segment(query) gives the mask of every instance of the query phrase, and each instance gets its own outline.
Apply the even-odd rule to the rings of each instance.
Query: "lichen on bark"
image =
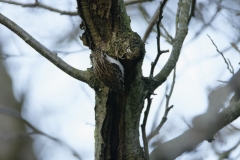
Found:
[[[139,35],[131,30],[130,23],[130,19],[126,12],[125,6],[123,0],[111,0],[107,1],[103,0],[94,1],[86,0],[77,0],[78,4],[78,11],[82,21],[80,28],[84,30],[84,32],[81,38],[84,44],[94,51],[94,47],[99,47],[110,56],[120,61],[124,68],[125,72],[124,79],[125,83],[125,91],[121,93],[117,93],[110,90],[95,78],[96,77],[91,78],[91,85],[95,92],[95,119],[96,123],[95,130],[95,159],[144,159],[144,154],[139,142],[139,127],[140,117],[144,102],[145,95],[144,88],[144,84],[142,80],[142,72],[141,70],[142,62],[145,52],[144,44]]]

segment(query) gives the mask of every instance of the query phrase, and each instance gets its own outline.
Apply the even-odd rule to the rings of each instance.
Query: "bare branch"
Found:
[[[228,61],[229,66],[230,64],[231,70],[233,73],[234,75],[234,69],[229,59],[227,59]]]
[[[166,95],[167,100],[166,101],[165,110],[164,114],[160,123],[154,131],[148,135],[147,140],[148,141],[150,141],[150,139],[157,135],[166,121],[167,121],[167,117],[168,113],[173,107],[173,106],[172,104],[169,108],[169,103],[174,87],[176,76],[176,66],[174,69],[173,79],[169,95]]]
[[[154,70],[157,63],[161,54],[164,53],[169,52],[168,50],[164,51],[161,51],[160,46],[160,34],[161,36],[160,29],[160,24],[163,17],[162,18],[163,9],[167,1],[168,0],[164,0],[160,2],[159,14],[157,24],[157,34],[158,32],[156,39],[157,37],[157,49],[158,53],[154,61],[154,62],[151,63],[151,69],[149,77],[152,78],[153,76]]]
[[[209,35],[207,35],[212,42],[216,49],[219,54],[221,55],[225,62],[230,73],[232,73],[234,76],[234,71],[232,66],[231,63],[229,64],[228,62],[230,62],[229,59],[227,63],[227,61],[222,52],[220,52],[218,48],[214,42]],[[231,66],[231,70],[230,68]],[[230,66],[230,67],[229,68],[229,66]]]
[[[154,1],[152,0],[129,0],[124,2],[125,6],[138,3],[149,2]]]
[[[4,139],[5,140],[9,140],[15,138],[17,138],[25,136],[29,136],[34,134],[38,134],[46,137],[58,143],[67,147],[72,151],[73,155],[77,157],[80,160],[81,160],[81,156],[69,146],[64,142],[59,139],[53,137],[41,131],[28,122],[28,121],[21,117],[21,114],[19,112],[12,109],[0,106],[0,113],[2,113],[9,116],[16,118],[24,122],[27,126],[33,130],[33,131],[28,133],[26,132],[20,132],[14,135],[12,135]]]
[[[189,12],[191,4],[191,0],[183,0],[182,4],[180,6],[180,12],[179,17],[178,30],[174,40],[173,47],[171,54],[167,62],[162,69],[154,78],[156,80],[157,80],[155,84],[153,85],[153,89],[157,88],[159,86],[164,82],[165,82],[167,78],[171,72],[174,68],[178,60],[180,54],[181,48],[188,31],[188,19],[184,18],[185,17],[189,17]]]
[[[183,133],[179,136],[169,141],[159,145],[150,155],[150,160],[167,159],[174,159],[179,156],[184,152],[193,150],[196,146],[205,140],[211,142],[215,134],[224,127],[232,122],[237,119],[240,115],[240,85],[239,81],[240,75],[240,69],[231,79],[227,85],[219,88],[216,91],[209,94],[209,97],[215,99],[217,96],[219,100],[213,104],[212,100],[209,100],[208,109],[204,114],[199,115],[194,118],[192,124],[194,126]],[[232,92],[234,90],[235,94],[232,98],[228,107],[224,109],[220,112],[219,111],[222,107],[224,102],[226,101],[228,97]],[[171,150],[171,154],[167,154],[169,150]]]
[[[196,33],[193,37],[188,43],[193,42],[193,40],[194,40],[202,33],[203,33],[204,30],[207,29],[208,26],[212,26],[211,25],[215,19],[216,19],[218,14],[222,9],[220,5],[221,5],[222,0],[221,0],[217,2],[217,8],[215,13],[214,14],[208,22],[205,22],[205,21],[202,17],[203,25]],[[209,2],[211,2],[210,0]]]
[[[145,43],[154,26],[156,21],[159,16],[159,11],[161,4],[160,4],[156,10],[149,23],[147,30],[145,32],[144,37],[143,35],[142,41]]]
[[[72,12],[64,11],[54,8],[50,6],[48,6],[42,3],[37,0],[34,2],[36,3],[23,3],[11,1],[4,0],[0,0],[0,2],[6,3],[14,5],[16,5],[24,7],[38,7],[46,9],[54,12],[59,13],[62,15],[77,16],[78,14],[78,12]]]
[[[150,94],[148,98],[147,96],[148,103],[147,107],[144,113],[143,125],[142,123],[141,127],[142,131],[142,135],[144,147],[145,155],[147,160],[149,160],[149,156],[148,143],[146,136],[146,126],[149,112],[152,101],[152,98],[150,98]]]
[[[44,46],[36,40],[30,35],[15,23],[0,13],[0,23],[2,24],[11,30],[15,33],[20,37],[28,44],[33,48],[39,53],[46,58],[63,71],[69,75],[83,82],[88,83],[89,79],[89,71],[82,71],[75,68],[69,65],[60,58],[58,57],[56,53],[54,53],[49,50]]]
[[[143,42],[146,42],[146,38],[147,39],[149,35],[152,31],[157,33],[157,30],[154,28],[153,28],[158,17],[158,15],[156,14],[157,16],[153,16],[153,17],[150,21],[148,20],[150,16],[149,15],[144,7],[143,8],[141,4],[139,4],[139,7],[138,7],[144,19],[148,24],[149,25],[147,31],[146,29],[145,34],[143,38]],[[165,28],[162,23],[160,23],[160,27],[163,28],[163,29],[166,34],[167,35],[165,35],[161,33],[161,36],[165,38],[167,42],[171,44],[173,43],[173,39],[170,34],[169,34]],[[159,7],[157,11],[158,12],[154,12],[156,13],[160,12],[159,11]]]
[[[165,37],[168,43],[169,42],[171,45],[173,42],[173,38],[168,32],[162,23],[160,25],[161,27],[164,31],[166,35]],[[162,36],[164,37],[163,34]]]
[[[176,76],[176,65],[174,69],[174,70],[172,83],[169,95],[166,95],[167,99],[166,104],[166,108],[168,108],[170,99],[174,88]]]
[[[199,143],[203,142],[204,140],[211,141],[214,134],[218,132],[221,129],[236,119],[240,116],[240,101],[239,99],[237,100],[233,100],[228,107],[221,112],[214,116],[215,120],[203,122],[205,126],[195,126],[192,128],[184,132],[184,133],[177,137],[169,141],[162,144],[158,147],[154,149],[152,153],[150,155],[150,159],[152,160],[167,159],[174,159],[179,156],[183,153],[187,151],[189,151],[196,147]],[[206,115],[204,114],[200,116],[202,117],[203,120]],[[171,150],[171,154],[169,154],[168,150]]]

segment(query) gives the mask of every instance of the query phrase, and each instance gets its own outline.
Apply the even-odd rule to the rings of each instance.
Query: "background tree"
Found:
[[[78,2],[78,10],[82,20],[82,25],[79,26],[85,31],[81,37],[83,44],[88,46],[94,52],[97,46],[101,46],[101,49],[109,55],[116,58],[123,64],[125,71],[125,86],[126,90],[122,93],[117,93],[110,90],[99,81],[96,78],[90,68],[86,71],[77,70],[68,65],[58,57],[56,53],[49,50],[44,47],[10,21],[9,21],[1,15],[1,23],[5,25],[16,33],[26,42],[61,69],[75,78],[87,83],[95,92],[95,155],[95,159],[148,159],[148,148],[147,141],[157,134],[166,120],[168,112],[173,107],[169,105],[169,101],[172,94],[174,84],[170,81],[171,86],[170,91],[166,97],[166,104],[164,116],[161,122],[152,126],[152,132],[146,137],[145,129],[147,117],[152,101],[151,96],[156,88],[162,85],[166,80],[170,73],[174,68],[178,60],[183,42],[185,37],[188,32],[188,28],[191,17],[195,14],[195,20],[203,22],[199,30],[194,34],[194,38],[189,41],[193,42],[203,32],[205,28],[208,28],[222,9],[231,10],[221,1],[216,1],[207,3],[183,0],[179,2],[176,11],[176,16],[175,25],[170,25],[168,32],[160,22],[165,0],[159,7],[161,12],[156,11],[149,21],[148,14],[143,6],[138,5],[139,10],[149,23],[149,25],[143,37],[143,42],[140,38],[130,27],[130,21],[125,11],[124,5],[122,1],[116,2],[110,2],[100,1],[89,3],[85,1]],[[169,141],[159,144],[160,140],[156,140],[157,144],[150,142],[155,148],[150,154],[150,159],[159,159],[163,158],[172,159],[176,158],[184,152],[191,150],[204,140],[211,142],[215,133],[238,117],[239,113],[239,108],[238,95],[236,94],[227,108],[223,109],[223,104],[228,98],[229,94],[233,91],[238,92],[238,72],[232,79],[229,84],[214,91],[209,95],[209,103],[207,113],[194,117],[189,129],[179,136]],[[143,77],[141,69],[143,56],[145,52],[144,43],[151,32],[156,21],[157,21],[157,42],[158,52],[157,57],[151,65],[150,75]],[[160,55],[165,51],[160,51],[160,33],[159,26],[161,26],[162,35],[172,47],[170,52],[167,57],[161,56],[163,66],[160,72],[155,75],[153,71]],[[47,6],[35,0],[35,4],[25,4],[14,2],[7,2],[9,3],[31,7],[40,7],[64,14],[72,15],[76,15],[76,12],[67,12]],[[147,99],[146,110],[143,120],[142,130],[143,134],[144,150],[140,147],[139,138],[139,125],[141,113],[144,106],[144,99]],[[212,5],[217,9],[209,21],[205,22],[202,14],[207,10],[206,6]],[[38,134],[44,135],[58,142],[63,143],[63,142],[35,128],[30,124],[27,125]],[[232,65],[228,59],[218,50],[227,64],[228,68],[232,74],[236,65]],[[230,51],[237,50],[238,39],[231,43]],[[167,13],[162,20],[167,19],[171,22],[172,16],[170,11],[170,17]],[[31,97],[26,97],[25,103],[29,102]],[[237,146],[238,144],[228,151],[234,150]],[[173,77],[173,82],[175,81],[175,71]],[[74,154],[78,157],[77,153],[72,150]],[[213,47],[210,39],[209,44]],[[68,40],[64,37],[62,41]],[[165,89],[167,94],[169,89]],[[167,151],[171,150],[171,154]]]

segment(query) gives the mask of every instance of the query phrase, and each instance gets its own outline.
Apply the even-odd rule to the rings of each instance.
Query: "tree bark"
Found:
[[[95,118],[96,122],[95,131],[95,160],[116,159],[116,160],[141,159],[146,159],[145,153],[139,143],[139,124],[145,98],[149,98],[155,89],[165,82],[167,78],[177,63],[183,43],[188,31],[187,27],[189,23],[191,0],[180,0],[176,17],[176,33],[171,54],[163,69],[154,77],[147,78],[143,77],[141,68],[143,58],[145,53],[144,44],[138,34],[132,31],[130,25],[130,20],[126,13],[123,0],[77,0],[78,6],[78,12],[83,21],[79,27],[85,31],[80,38],[86,46],[93,50],[97,47],[99,47],[110,56],[120,61],[123,66],[125,71],[124,78],[125,91],[121,93],[117,93],[110,90],[94,76],[92,69],[90,68],[85,71],[78,70],[70,66],[63,61],[54,53],[43,46],[13,22],[9,20],[0,13],[0,22],[17,34],[31,46],[50,61],[69,75],[86,83],[95,90]],[[231,80],[231,84],[234,82],[233,89],[236,93],[231,102],[230,106],[219,113],[217,112],[215,121],[197,124],[192,128],[185,132],[181,135],[165,143],[160,147],[155,148],[150,155],[150,159],[174,159],[186,151],[190,150],[204,140],[210,140],[217,131],[233,121],[240,116],[239,87],[239,75]],[[188,138],[192,138],[189,144],[185,142]],[[205,115],[201,115],[200,118],[203,120]],[[168,151],[171,150],[171,155]],[[201,124],[208,124],[202,126]]]
[[[99,45],[109,56],[119,60],[124,67],[125,73],[124,77],[125,85],[125,91],[122,93],[117,93],[110,90],[94,77],[93,78],[90,85],[95,89],[95,118],[96,122],[95,131],[95,160],[120,159],[124,160],[129,159],[144,159],[144,153],[140,145],[139,138],[139,126],[140,118],[146,94],[143,80],[142,79],[142,69],[141,71],[142,62],[145,52],[144,45],[139,35],[131,30],[129,17],[126,13],[124,2],[120,0],[105,1],[105,0],[92,1],[88,0],[78,0],[78,10],[79,14],[82,19],[82,24],[79,26],[85,31],[81,37],[81,41],[92,50]]]

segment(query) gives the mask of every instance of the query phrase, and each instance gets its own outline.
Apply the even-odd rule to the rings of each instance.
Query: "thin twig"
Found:
[[[234,69],[229,59],[226,60],[228,60],[228,64],[229,64],[234,75]]]
[[[146,30],[142,39],[143,42],[145,43],[152,30],[159,15],[159,11],[160,5],[156,10],[154,14],[149,22],[149,24]]]
[[[0,2],[6,3],[14,5],[16,5],[24,7],[38,7],[48,10],[58,13],[60,13],[62,15],[77,16],[78,14],[78,12],[74,12],[64,11],[54,8],[50,6],[48,6],[42,3],[37,0],[34,2],[36,3],[23,3],[11,1],[4,0],[0,0]]]
[[[186,44],[191,43],[196,39],[197,39],[198,36],[202,34],[200,33],[204,33],[202,32],[207,29],[208,26],[212,26],[211,25],[215,19],[216,19],[218,14],[221,10],[222,9],[220,5],[222,1],[223,0],[219,0],[221,1],[217,2],[217,6],[216,11],[209,21],[207,22],[206,23],[204,19],[202,19],[203,23],[203,26],[197,31],[193,37],[193,38]]]
[[[167,61],[163,67],[160,72],[158,72],[156,76],[154,76],[155,83],[152,86],[153,89],[155,89],[165,82],[167,78],[174,68],[179,58],[181,51],[183,43],[187,35],[188,29],[188,22],[186,17],[189,17],[190,7],[191,3],[188,2],[191,0],[184,0],[184,1],[183,5],[179,6],[181,7],[181,11],[179,14],[179,21],[178,23],[180,27],[176,30],[178,30],[176,36],[175,34],[174,40],[172,46],[173,46],[172,49],[171,53]]]
[[[144,113],[143,125],[142,123],[141,127],[142,131],[142,136],[143,140],[144,148],[146,159],[147,160],[149,160],[149,154],[148,147],[148,143],[146,135],[146,126],[149,112],[152,101],[152,98],[150,98],[150,94],[147,98],[148,102],[147,107]]]
[[[165,95],[167,96],[167,99],[166,108],[168,108],[170,99],[174,88],[176,76],[176,67],[175,65],[173,76],[172,84],[169,95]],[[164,114],[164,116],[165,116],[165,115]]]
[[[152,0],[129,0],[124,2],[125,6],[138,3],[149,2],[154,1]]]
[[[149,36],[150,32],[156,32],[157,34],[157,30],[155,28],[151,28],[151,30],[149,27],[151,26],[153,27],[157,18],[159,17],[157,16],[153,16],[153,17],[150,21],[149,18],[150,20],[149,16],[150,17],[146,10],[142,5],[143,4],[138,4],[138,8],[142,15],[144,19],[148,24],[150,26],[147,28],[150,29],[146,31],[144,37],[143,36],[143,41],[145,42],[147,37]],[[171,37],[165,28],[162,24],[161,22],[160,24],[160,28],[161,26],[164,30],[166,34],[167,35],[165,35],[161,33],[161,36],[165,38],[168,43],[172,44],[173,39]],[[159,11],[159,7],[158,10],[156,11]]]
[[[168,0],[164,0],[160,2],[160,4],[156,10],[149,23],[147,30],[146,30],[144,35],[142,39],[143,42],[145,43],[154,26],[156,21],[159,17],[160,13],[158,12],[161,10],[163,10],[163,8],[165,5],[167,1]],[[162,8],[162,9],[159,8],[163,7]]]
[[[238,118],[239,118],[240,113],[239,115],[240,100],[238,99],[234,99],[230,102],[229,106],[224,109],[219,113],[217,114],[209,115],[209,111],[204,114],[198,116],[200,116],[200,123],[197,123],[197,125],[185,131],[180,135],[166,142],[162,143],[153,150],[150,154],[150,158],[153,159],[175,159],[184,153],[188,152],[193,149],[200,145],[203,142],[211,137],[212,137],[223,128]],[[209,119],[205,117],[210,117],[208,116],[213,116]],[[170,155],[168,151],[172,151]],[[203,120],[205,121],[201,123],[202,119]],[[238,97],[236,94],[233,96],[237,96],[236,98]],[[232,90],[229,92],[232,93]]]
[[[230,73],[232,73],[234,76],[234,71],[232,66],[231,63],[229,64],[224,56],[222,52],[220,52],[218,48],[214,42],[209,35],[207,35],[212,42],[216,49],[219,54],[221,55],[225,62]],[[231,66],[232,70],[231,70],[229,66]]]
[[[153,76],[154,70],[159,58],[162,53],[170,52],[168,51],[170,50],[165,50],[161,51],[160,46],[160,34],[161,36],[160,29],[160,24],[163,17],[162,15],[163,11],[163,9],[167,1],[168,0],[164,0],[160,2],[159,13],[157,23],[157,34],[158,32],[156,39],[157,37],[157,51],[158,53],[154,61],[154,62],[151,63],[151,69],[149,77],[152,78]]]
[[[161,101],[160,102],[156,111],[155,110],[154,118],[152,119],[157,119],[159,117],[159,113],[162,105],[165,99],[165,97],[162,97]],[[157,121],[153,121],[151,128],[151,130],[154,130],[155,129],[158,122]],[[168,90],[169,85],[166,85],[165,91],[164,95],[166,95]]]
[[[72,151],[73,155],[77,157],[80,160],[81,160],[81,156],[69,146],[64,142],[59,139],[53,137],[41,131],[35,127],[26,120],[23,118],[22,118],[21,114],[17,111],[12,109],[0,106],[0,113],[16,118],[24,122],[27,126],[33,130],[32,132],[26,133],[21,132],[17,135],[12,137],[12,138],[16,138],[16,137],[29,135],[29,136],[33,134],[38,134],[46,137],[58,143],[67,147]]]
[[[166,35],[166,37],[165,37],[167,41],[171,44],[173,43],[173,38],[168,32],[162,23],[160,25],[161,29],[162,27]]]
[[[150,140],[155,136],[158,134],[159,134],[159,132],[164,124],[167,120],[167,116],[169,112],[173,107],[173,106],[172,104],[169,108],[169,102],[174,88],[176,76],[176,67],[174,68],[173,79],[171,87],[169,94],[170,95],[166,95],[166,100],[165,111],[161,121],[155,130],[148,135],[147,138],[148,143],[149,141]]]

